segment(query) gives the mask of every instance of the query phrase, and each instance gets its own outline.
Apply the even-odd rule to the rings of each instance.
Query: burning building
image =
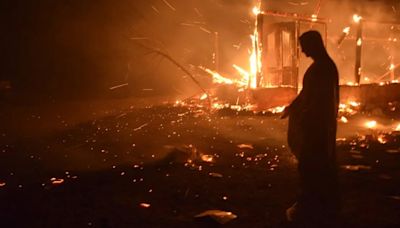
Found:
[[[302,54],[299,46],[298,39],[303,32],[311,29],[319,31],[322,35],[326,46],[339,68],[341,89],[341,99],[344,104],[349,100],[355,100],[362,103],[386,104],[391,101],[400,100],[399,71],[400,29],[400,22],[387,15],[378,15],[373,7],[391,7],[390,3],[386,4],[369,1],[367,5],[354,4],[349,8],[349,1],[338,1],[334,3],[327,3],[323,1],[297,2],[275,1],[258,1],[253,10],[254,32],[250,35],[249,65],[248,70],[237,64],[233,65],[240,77],[236,79],[223,76],[218,72],[202,67],[205,71],[213,76],[213,81],[219,85],[215,90],[216,96],[230,103],[241,104],[255,103],[259,110],[287,104],[294,98],[301,88],[302,78],[311,61]],[[345,10],[343,15],[332,14],[331,7],[338,7]],[[285,4],[292,7],[285,8]]]

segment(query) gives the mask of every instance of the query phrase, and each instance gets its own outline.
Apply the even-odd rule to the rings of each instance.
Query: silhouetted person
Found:
[[[290,105],[285,108],[282,118],[289,116],[288,143],[292,151],[298,159],[298,166],[301,188],[301,193],[297,201],[292,207],[287,210],[287,219],[300,227],[334,227],[339,209],[339,201],[337,181],[335,145],[336,141],[337,117],[339,98],[338,72],[335,64],[328,54],[324,46],[322,38],[319,32],[315,31],[308,31],[300,36],[300,44],[303,52],[307,57],[311,57],[314,61],[307,70],[303,79],[303,88],[299,94]]]

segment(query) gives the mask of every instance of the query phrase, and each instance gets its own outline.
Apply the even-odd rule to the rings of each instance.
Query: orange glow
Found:
[[[208,96],[208,95],[204,93],[200,98],[200,100],[205,100]]]
[[[353,15],[353,20],[355,23],[359,23],[361,21],[362,17],[356,14]]]
[[[213,83],[224,84],[234,84],[234,82],[230,79],[226,78],[222,76],[218,73],[207,68],[201,67],[199,68],[205,71],[211,75],[213,76]]]
[[[345,113],[351,115],[353,115],[357,113],[357,110],[361,104],[361,103],[355,101],[351,101],[351,100],[344,103],[340,103],[339,106],[339,112],[341,113]]]
[[[311,16],[311,20],[312,22],[316,22],[317,20],[317,15],[316,14],[312,14]]]
[[[284,111],[285,107],[286,106],[279,106],[272,108],[271,108],[267,110],[275,114],[278,113],[282,113]]]
[[[256,18],[255,22],[255,26],[253,34],[250,37],[252,47],[249,51],[250,55],[249,60],[249,70],[244,69],[233,63],[233,68],[238,72],[241,78],[237,80],[230,79],[219,74],[219,73],[204,67],[199,68],[213,76],[213,83],[224,84],[228,84],[235,85],[242,88],[257,88],[260,84],[259,79],[260,81],[260,77],[262,70],[262,47],[261,42],[259,39],[259,35],[257,29],[257,25],[258,21]],[[257,16],[262,13],[261,8],[261,2],[258,2],[257,6],[252,9],[253,13]]]
[[[254,7],[253,7],[252,11],[254,15],[257,15],[261,13],[260,7],[256,6]]]
[[[344,123],[348,123],[348,119],[346,117],[342,116],[340,119],[340,121]]]
[[[151,205],[147,203],[140,203],[140,206],[144,208],[149,208]]]
[[[379,135],[377,138],[378,141],[382,144],[386,144],[387,142],[387,140],[384,135]]]
[[[395,129],[395,131],[400,131],[400,122]]]
[[[201,155],[201,157],[202,161],[207,162],[214,162],[214,157],[211,155]]]
[[[347,82],[346,85],[351,86],[358,86],[358,84],[353,82]]]
[[[50,181],[51,181],[53,185],[58,185],[63,183],[64,181],[64,179],[60,178],[51,178]]]
[[[360,37],[357,41],[357,46],[361,46],[362,44],[362,39]]]
[[[236,146],[239,148],[242,149],[254,149],[253,145],[249,144],[240,144]]]
[[[371,121],[367,121],[365,124],[365,125],[368,129],[372,129],[376,127],[377,126],[377,122],[373,120]]]
[[[344,32],[347,36],[350,32],[350,27],[345,27],[343,30],[343,34]]]
[[[355,101],[348,101],[348,104],[354,107],[356,107],[360,106],[360,103]]]

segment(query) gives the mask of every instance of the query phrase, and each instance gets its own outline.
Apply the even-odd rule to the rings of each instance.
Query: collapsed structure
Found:
[[[400,56],[395,56],[400,50],[400,37],[398,37],[400,29],[400,23],[393,21],[370,20],[354,13],[353,19],[339,36],[328,36],[328,24],[330,20],[319,18],[317,14],[304,15],[266,10],[260,4],[253,9],[255,21],[254,32],[251,36],[252,48],[250,52],[250,70],[247,71],[237,65],[233,66],[243,78],[234,80],[222,76],[217,72],[208,69],[204,69],[213,76],[214,82],[221,84],[214,89],[214,94],[220,99],[233,104],[254,104],[259,110],[288,104],[297,94],[301,88],[303,76],[307,67],[311,64],[311,60],[302,55],[298,39],[301,34],[310,29],[319,31],[323,37],[326,46],[330,49],[334,48],[339,49],[343,46],[352,51],[349,58],[338,64],[339,72],[342,66],[353,67],[354,76],[341,74],[341,102],[355,101],[365,104],[386,104],[393,101],[400,101],[400,91],[399,76]],[[366,53],[371,52],[378,48],[387,49],[388,54],[386,61],[391,63],[387,66],[381,66],[375,67],[370,59],[363,58]],[[381,69],[377,70],[375,68],[383,68],[383,74]]]

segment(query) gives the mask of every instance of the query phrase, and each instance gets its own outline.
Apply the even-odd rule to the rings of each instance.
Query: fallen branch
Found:
[[[211,100],[208,92],[204,89],[196,78],[183,66],[172,57],[168,54],[158,49],[144,45],[144,44],[138,42],[134,42],[140,46],[165,58],[171,62],[190,77],[196,85],[200,88],[203,93],[207,95],[207,98],[209,102],[209,108],[211,108]]]

